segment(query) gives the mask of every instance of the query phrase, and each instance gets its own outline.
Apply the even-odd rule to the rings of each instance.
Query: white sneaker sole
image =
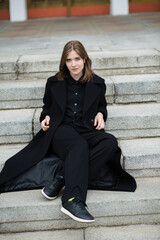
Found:
[[[41,191],[42,195],[49,200],[53,200],[57,198],[57,196],[53,197],[51,197],[47,196],[44,192],[44,187]]]
[[[75,216],[67,210],[65,208],[61,207],[61,211],[65,214],[67,215],[76,221],[80,222],[89,223],[96,221],[94,220],[87,220],[79,218]]]

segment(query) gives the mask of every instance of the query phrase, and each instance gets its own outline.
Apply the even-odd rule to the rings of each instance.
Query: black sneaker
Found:
[[[94,222],[94,219],[92,215],[88,212],[86,208],[88,206],[85,203],[78,198],[74,198],[73,200],[65,202],[66,203],[62,204],[61,211],[73,219],[79,222],[84,222],[88,223],[90,222]]]
[[[60,191],[64,186],[64,177],[62,176],[57,175],[52,182],[43,188],[41,192],[43,195],[45,197],[50,200],[51,200],[55,199]]]

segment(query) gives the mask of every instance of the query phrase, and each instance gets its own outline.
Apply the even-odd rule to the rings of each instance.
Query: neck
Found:
[[[70,74],[75,81],[77,81],[81,78],[83,74],[75,76],[76,75],[72,75],[70,72]]]

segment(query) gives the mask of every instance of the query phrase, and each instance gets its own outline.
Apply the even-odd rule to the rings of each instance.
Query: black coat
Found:
[[[40,117],[40,122],[44,119],[46,115],[50,115],[50,128],[45,132],[42,130],[39,131],[33,139],[26,147],[6,161],[6,162],[0,174],[0,191],[3,192],[5,191],[4,186],[7,183],[14,183],[14,179],[18,183],[25,175],[29,173],[30,180],[34,178],[34,174],[40,170],[42,162],[46,162],[45,159],[48,159],[49,148],[54,133],[58,126],[62,123],[65,111],[66,99],[66,80],[58,80],[56,76],[48,78],[43,100],[44,102],[43,110]],[[98,112],[102,112],[105,120],[107,119],[107,112],[106,107],[105,92],[106,88],[104,82],[104,80],[96,75],[95,74],[91,82],[86,83],[84,102],[83,113],[83,123],[93,127],[93,120],[97,113]],[[131,191],[135,191],[136,187],[136,183],[133,177],[124,171],[121,167],[118,159],[117,166],[110,166],[109,164],[104,167],[100,173],[99,179],[95,182],[88,188],[93,189],[97,189]],[[39,185],[34,185],[30,184],[30,187],[26,187],[25,183],[20,189],[24,189],[26,188],[31,189],[39,187],[47,182],[45,181]],[[53,167],[55,170],[54,166],[59,167],[61,160],[57,161],[53,161]],[[50,159],[58,159],[53,153],[50,157]],[[121,151],[118,147],[119,157],[120,158]],[[13,187],[10,189],[15,190],[19,189]],[[45,177],[48,178],[47,174],[45,174]],[[23,181],[25,182],[28,177]]]

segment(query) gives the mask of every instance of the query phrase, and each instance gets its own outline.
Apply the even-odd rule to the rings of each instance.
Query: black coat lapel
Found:
[[[83,112],[83,116],[86,113],[89,108],[96,98],[99,93],[99,88],[92,82],[88,82],[87,84],[86,82],[85,93],[84,99]]]
[[[57,103],[60,108],[61,108],[62,112],[66,111],[65,110],[66,102],[66,81],[64,80],[58,80],[57,83],[56,81],[54,85],[53,83],[52,92]]]

